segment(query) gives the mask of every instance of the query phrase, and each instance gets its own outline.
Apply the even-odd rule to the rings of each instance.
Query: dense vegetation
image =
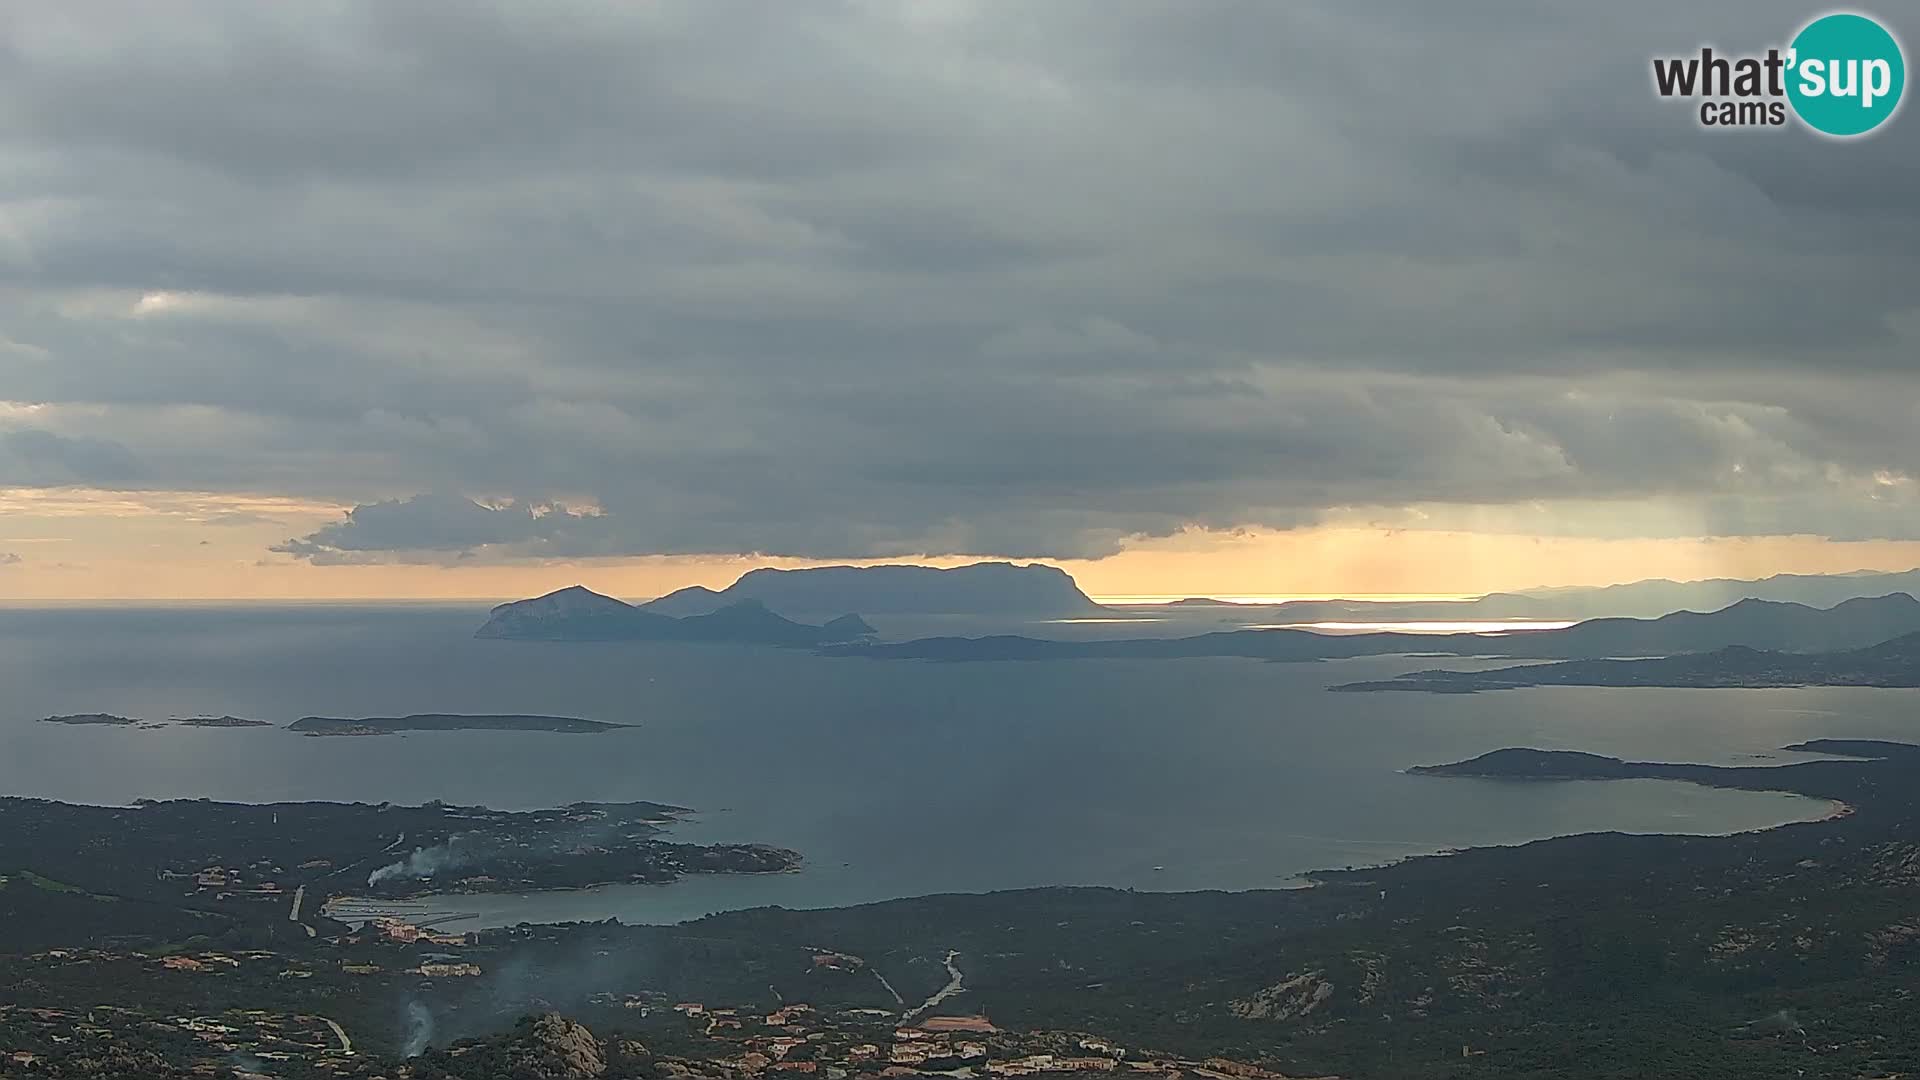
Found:
[[[507,812],[434,803],[416,806],[323,803],[235,804],[203,800],[147,801],[128,807],[74,805],[34,799],[0,798],[0,873],[19,876],[0,896],[0,949],[46,944],[94,945],[137,936],[168,937],[162,927],[192,926],[255,944],[309,937],[306,926],[321,927],[320,909],[330,895],[362,893],[399,897],[434,890],[499,891],[572,887],[615,881],[668,881],[689,872],[758,872],[791,868],[799,856],[760,845],[692,845],[660,839],[661,827],[684,809],[655,803],[583,804],[550,810]],[[68,926],[45,925],[44,892],[12,887],[37,878],[73,890],[91,902],[64,913]],[[292,920],[294,893],[304,886],[310,893],[299,921]]]
[[[726,1049],[666,1007],[677,1000],[763,1011],[801,1000],[821,1009],[906,1011],[947,983],[949,956],[965,982],[944,1010],[983,1013],[1009,1032],[1090,1031],[1118,1045],[1199,1059],[1219,1054],[1293,1075],[1692,1077],[1876,1076],[1920,1069],[1920,909],[1920,750],[1895,744],[1822,741],[1805,749],[1864,756],[1759,769],[1647,764],[1584,756],[1491,755],[1453,771],[1504,776],[1627,775],[1803,793],[1846,802],[1850,815],[1731,837],[1589,835],[1327,874],[1318,889],[1175,895],[1078,888],[931,897],[839,910],[734,912],[671,928],[608,923],[486,932],[452,948],[351,933],[292,937],[186,971],[165,957],[205,957],[210,938],[162,913],[142,931],[143,912],[102,897],[94,880],[12,874],[1,896],[33,916],[0,949],[0,1001],[23,1007],[100,1007],[228,1017],[251,1046],[300,1045],[303,1018],[323,1014],[352,1032],[361,1051],[351,1068],[373,1076],[407,1042],[478,1040],[417,1062],[415,1076],[491,1078],[503,1060],[532,1061],[518,1017],[558,1010],[590,1026],[610,1075],[662,1075],[698,1066]],[[65,918],[79,937],[107,919],[118,943],[96,956],[35,954]],[[479,971],[465,978],[430,975],[445,952]],[[148,1046],[128,1023],[123,1046]]]

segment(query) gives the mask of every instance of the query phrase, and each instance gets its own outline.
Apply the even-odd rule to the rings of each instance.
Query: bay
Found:
[[[450,801],[516,809],[578,801],[662,800],[699,811],[673,835],[691,841],[762,841],[802,851],[807,866],[795,875],[693,877],[672,885],[457,900],[483,924],[618,916],[629,921],[673,921],[737,907],[838,905],[933,893],[1080,883],[1163,890],[1281,887],[1313,869],[1372,864],[1456,847],[1514,843],[1584,831],[1722,833],[1823,816],[1827,803],[1778,793],[1718,791],[1666,782],[1519,784],[1412,777],[1401,770],[1515,745],[1584,750],[1641,759],[1736,763],[1791,759],[1776,748],[1812,736],[1920,738],[1911,691],[1838,688],[1769,691],[1551,688],[1477,695],[1329,694],[1324,687],[1438,663],[1405,656],[1302,665],[1229,660],[932,664],[825,658],[777,649],[657,643],[551,644],[473,640],[477,604],[0,608],[0,793],[103,803],[170,797],[270,800]],[[276,729],[131,729],[37,724],[47,714],[100,711],[145,717],[226,713],[286,724],[303,715],[389,715],[408,712],[546,712],[640,725],[634,730],[590,736],[503,732],[414,733],[370,738],[306,738]]]

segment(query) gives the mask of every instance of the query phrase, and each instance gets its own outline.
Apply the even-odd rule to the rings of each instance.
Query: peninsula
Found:
[[[396,899],[432,892],[521,892],[620,883],[666,883],[692,873],[762,873],[796,868],[801,856],[789,850],[754,843],[692,844],[669,841],[662,834],[689,810],[664,803],[578,803],[546,810],[514,811],[436,803],[419,806],[322,802],[247,804],[194,800],[144,801],[122,808],[0,796],[0,953],[61,941],[95,943],[134,932],[164,937],[236,932],[246,938],[270,942],[290,930],[303,942],[327,924],[321,916],[330,898],[351,895]],[[7,873],[23,875],[34,887],[16,890],[3,884]],[[47,925],[49,899],[63,899],[57,925]]]
[[[1912,633],[1864,648],[1831,652],[1797,653],[1733,646],[1708,652],[1647,659],[1595,659],[1503,667],[1479,671],[1422,670],[1390,679],[1344,684],[1331,689],[1348,692],[1393,691],[1461,693],[1545,686],[1720,688],[1775,688],[1813,686],[1920,687],[1920,633]]]
[[[386,899],[393,915],[354,929],[316,913],[315,902],[375,883],[395,896],[480,886],[575,851],[639,852],[672,808],[571,807],[516,816],[473,808],[171,802],[116,809],[0,799],[0,1036],[50,1078],[94,1078],[109,1051],[126,1059],[116,1074],[167,1078],[220,1074],[237,1051],[280,1063],[276,1075],[469,1080],[515,1075],[772,1080],[797,1074],[865,1076],[1121,1074],[1204,1080],[1298,1077],[1696,1076],[1714,1080],[1906,1074],[1920,1057],[1920,1004],[1911,992],[1920,943],[1912,896],[1920,880],[1920,746],[1833,738],[1788,747],[1830,757],[1762,768],[1664,764],[1518,747],[1416,773],[1537,783],[1639,777],[1813,796],[1854,812],[1730,836],[1587,834],[1317,874],[1318,888],[1193,894],[1064,887],[903,899],[848,909],[735,911],[672,927],[601,922],[479,930],[435,929],[427,900]],[[558,1010],[577,1021],[518,1019]]]

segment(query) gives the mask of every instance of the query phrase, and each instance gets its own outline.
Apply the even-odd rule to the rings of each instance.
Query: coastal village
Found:
[[[1091,1033],[1003,1030],[984,1014],[782,1004],[774,1008],[673,1000],[658,992],[638,987],[629,992],[597,994],[594,1005],[616,1008],[675,1051],[651,1058],[655,1075],[716,1080],[791,1077],[1018,1077],[1092,1073],[1229,1080],[1290,1080],[1252,1064],[1216,1057],[1196,1061],[1134,1048]],[[168,1012],[104,1002],[82,1009],[0,1007],[0,1031],[9,1034],[0,1077],[73,1076],[56,1062],[130,1059],[144,1054],[176,1064],[189,1075],[213,1078],[403,1078],[431,1076],[424,1057],[405,1062],[366,1053],[339,1022],[324,1015],[234,1007],[203,1014]],[[61,948],[23,958],[30,974],[56,978],[86,969],[114,983],[167,981],[169,1002],[200,997],[179,980],[367,980],[370,984],[429,983],[480,976],[484,967],[453,952],[420,953],[421,945],[453,950],[474,944],[477,935],[447,934],[392,918],[372,920],[339,943],[350,956],[332,959],[262,950],[182,952],[167,955]],[[486,1047],[456,1040],[442,1052],[451,1063]],[[815,960],[827,967],[857,958],[822,952]],[[368,948],[392,959],[368,960]]]
[[[0,890],[10,948],[0,953],[0,1078],[42,1080],[381,1080],[627,1080],[1132,1075],[1279,1080],[1280,1075],[1364,1075],[1389,1050],[1403,1076],[1548,1075],[1596,993],[1662,994],[1669,978],[1716,1007],[1646,1043],[1617,1039],[1614,1054],[1676,1061],[1711,1031],[1717,1053],[1741,1065],[1714,1078],[1917,1075],[1896,1033],[1913,1020],[1915,820],[1920,748],[1870,740],[1817,739],[1783,748],[1812,759],[1765,767],[1638,763],[1561,751],[1502,750],[1419,774],[1540,776],[1591,770],[1817,797],[1853,812],[1725,838],[1594,835],[1320,875],[1317,889],[1188,895],[1097,889],[945,895],[844,910],[749,909],[664,927],[596,921],[458,930],[463,914],[430,897],[342,898],[336,893],[447,844],[447,808],[315,804],[250,807],[193,801],[105,807],[0,799],[12,827]],[[1587,891],[1588,880],[1657,862],[1629,896]],[[1739,998],[1714,997],[1727,982],[1766,987]],[[1664,1024],[1662,1009],[1644,1008],[1635,1022]],[[1663,958],[1696,958],[1678,977]]]
[[[799,1002],[765,1013],[684,1001],[671,1007],[687,1017],[689,1025],[717,1045],[712,1061],[743,1076],[820,1075],[836,1080],[851,1076],[1030,1076],[1081,1073],[1106,1073],[1204,1077],[1213,1080],[1286,1080],[1277,1074],[1246,1063],[1217,1058],[1195,1061],[1129,1048],[1092,1034],[1048,1031],[1016,1032],[999,1029],[985,1016],[967,1014],[933,1015],[912,1019],[879,1008],[820,1010]]]

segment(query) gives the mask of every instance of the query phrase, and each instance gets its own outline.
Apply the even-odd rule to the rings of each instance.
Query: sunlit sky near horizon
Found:
[[[844,562],[743,556],[689,556],[317,565],[266,549],[292,531],[337,518],[340,510],[276,500],[214,501],[184,496],[155,501],[146,493],[63,493],[57,510],[29,509],[0,491],[5,516],[0,548],[28,553],[0,568],[0,599],[512,599],[578,583],[610,595],[647,599],[693,583],[719,589],[758,565],[793,567]],[[1605,585],[1648,578],[1762,577],[1776,572],[1839,573],[1862,569],[1893,571],[1920,566],[1920,542],[1838,542],[1816,537],[1648,539],[1533,536],[1430,530],[1319,527],[1284,531],[1192,532],[1132,542],[1118,554],[1090,560],[1046,560],[1069,571],[1088,594],[1111,603],[1155,603],[1199,595],[1246,602],[1322,598],[1447,599],[1550,585]],[[975,561],[970,555],[887,560],[949,566]]]
[[[208,0],[186,21],[153,4],[11,4],[0,45],[0,598],[509,598],[576,583],[630,598],[729,582],[750,567],[998,558],[1059,564],[1099,597],[1460,595],[1548,586],[1920,567],[1920,122],[1909,112],[1870,139],[1834,143],[1796,130],[1713,137],[1649,91],[1646,58],[1701,43],[1764,48],[1806,18],[1805,5],[1778,0],[1513,6],[1107,1],[763,4],[720,0],[278,4]]]

